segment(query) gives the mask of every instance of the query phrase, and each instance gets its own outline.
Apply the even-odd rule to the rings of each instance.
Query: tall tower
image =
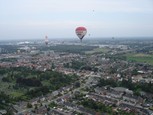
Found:
[[[45,36],[45,44],[48,45],[48,36]]]

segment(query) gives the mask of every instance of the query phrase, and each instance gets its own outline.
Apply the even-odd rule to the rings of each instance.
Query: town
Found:
[[[99,39],[80,42],[71,40],[53,40],[46,44],[41,40],[31,41],[17,41],[0,43],[0,111],[0,115],[69,115],[103,115],[107,114],[116,115],[153,115],[153,39],[116,39],[101,40]]]

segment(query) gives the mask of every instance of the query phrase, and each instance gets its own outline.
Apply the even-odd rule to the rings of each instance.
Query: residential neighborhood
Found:
[[[142,57],[149,59],[152,55],[152,51],[145,53],[141,50],[146,50],[153,47],[148,45],[149,44],[153,43],[153,41],[144,43],[144,47],[138,47],[139,43],[138,41],[136,45],[128,41],[114,42],[108,41],[104,44],[96,44],[92,45],[88,43],[76,44],[73,46],[74,42],[64,42],[66,43],[55,42],[46,46],[44,44],[36,43],[19,43],[13,44],[9,47],[15,46],[17,50],[10,51],[2,46],[0,46],[0,70],[1,68],[0,78],[1,86],[0,91],[7,95],[9,95],[13,102],[8,102],[2,98],[0,100],[0,104],[3,109],[0,108],[0,115],[4,115],[9,113],[16,115],[91,115],[116,114],[153,115],[153,93],[151,89],[153,89],[153,62],[141,61],[134,59]],[[58,88],[53,88],[53,86],[62,83],[62,81],[57,82],[54,78],[58,76],[54,73],[53,78],[48,79],[47,75],[51,75],[52,72],[62,73],[59,75],[70,77],[70,76],[77,77],[71,82],[62,86],[58,86]],[[11,68],[23,68],[23,71],[33,72],[31,73],[27,73],[25,78],[20,70]],[[40,86],[44,88],[45,93],[40,91],[35,93]],[[33,91],[36,95],[32,96],[29,96],[28,92]],[[74,50],[80,50],[79,54]],[[4,72],[8,69],[10,73]],[[70,49],[74,47],[79,49]],[[70,50],[66,50],[69,46]],[[16,98],[16,94],[20,94]],[[35,84],[30,85],[31,82]],[[44,87],[47,87],[47,91]],[[3,104],[8,106],[3,106]]]

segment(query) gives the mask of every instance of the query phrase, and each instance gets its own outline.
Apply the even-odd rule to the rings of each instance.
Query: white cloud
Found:
[[[126,34],[130,34],[130,33],[134,34],[152,33],[151,31],[153,27],[153,21],[150,20],[153,19],[153,0],[10,0],[4,0],[0,2],[0,35],[7,33],[12,34],[17,36],[20,34],[24,34],[36,36],[40,36],[45,33],[49,33],[50,35],[62,37],[60,36],[70,36],[70,37],[74,35],[74,29],[78,26],[83,26],[87,27],[89,32],[91,32],[96,36],[100,36],[118,33],[121,35]],[[125,15],[127,12],[128,16],[126,18]],[[147,14],[146,18],[141,18],[145,16]],[[90,14],[94,14],[91,16]],[[119,17],[115,16],[118,15]]]
[[[50,13],[50,14],[54,12],[59,13],[74,12],[92,12],[93,10],[96,12],[128,12],[132,13],[143,12],[153,12],[153,1],[151,0],[15,0],[9,1],[11,0],[5,0],[10,2],[5,2],[5,4],[1,4],[1,6],[6,5],[6,7],[4,7],[4,9],[11,13],[11,12],[17,14],[15,13],[36,14],[45,13]],[[7,7],[8,5],[8,9]]]

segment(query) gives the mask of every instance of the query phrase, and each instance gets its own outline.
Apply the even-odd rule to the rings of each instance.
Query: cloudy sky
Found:
[[[43,38],[46,34],[50,38],[76,38],[75,32],[75,28],[79,26],[85,26],[88,31],[87,37],[89,33],[91,37],[113,37],[111,36],[120,37],[145,37],[143,36],[152,37],[153,35],[153,0],[0,0],[0,39],[26,39]]]

